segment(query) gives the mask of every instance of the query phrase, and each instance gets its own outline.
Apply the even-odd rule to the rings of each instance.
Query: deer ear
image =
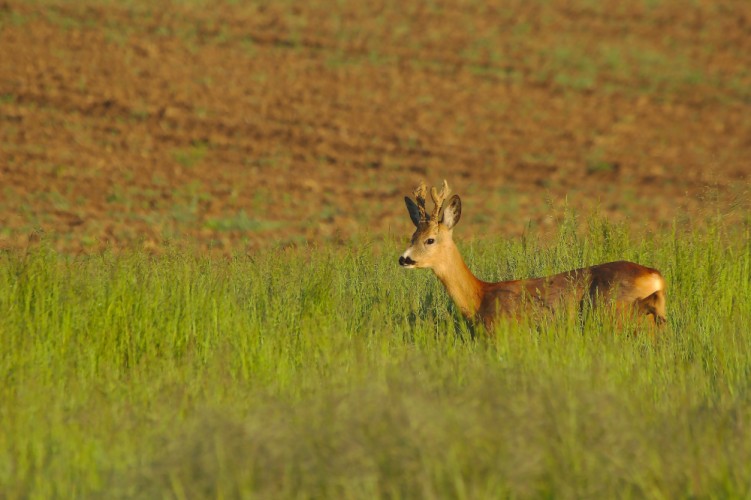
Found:
[[[418,206],[413,200],[408,197],[405,197],[405,203],[411,220],[415,226],[419,226],[421,219],[421,214]]]
[[[453,195],[443,209],[443,213],[441,221],[448,229],[451,229],[459,222],[461,214],[461,201],[458,195]]]

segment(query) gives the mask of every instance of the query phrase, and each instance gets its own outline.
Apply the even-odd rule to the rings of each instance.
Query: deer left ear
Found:
[[[441,221],[448,229],[451,229],[459,222],[461,214],[461,201],[458,195],[453,195],[443,209],[443,213]]]
[[[420,210],[417,204],[413,200],[408,197],[404,197],[407,208],[409,213],[410,218],[415,226],[419,226],[421,221],[421,215]]]

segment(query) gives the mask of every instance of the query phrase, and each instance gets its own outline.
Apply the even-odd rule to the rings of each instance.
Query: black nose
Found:
[[[402,266],[408,265],[412,265],[416,263],[417,262],[413,261],[410,257],[405,258],[402,256],[400,256],[399,259],[399,264]]]

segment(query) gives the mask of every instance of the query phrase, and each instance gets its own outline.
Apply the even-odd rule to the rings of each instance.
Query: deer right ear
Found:
[[[444,207],[441,221],[448,229],[452,229],[459,221],[461,214],[461,203],[460,199],[458,195],[454,195]]]
[[[408,197],[405,197],[405,202],[410,218],[415,226],[419,226],[421,219],[421,213],[417,204],[413,200]]]

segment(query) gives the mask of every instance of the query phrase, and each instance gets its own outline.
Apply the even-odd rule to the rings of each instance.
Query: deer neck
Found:
[[[432,268],[437,277],[443,284],[452,299],[465,317],[470,318],[474,317],[480,308],[483,295],[483,283],[477,279],[465,263],[455,244],[451,242],[449,246],[446,258]]]

